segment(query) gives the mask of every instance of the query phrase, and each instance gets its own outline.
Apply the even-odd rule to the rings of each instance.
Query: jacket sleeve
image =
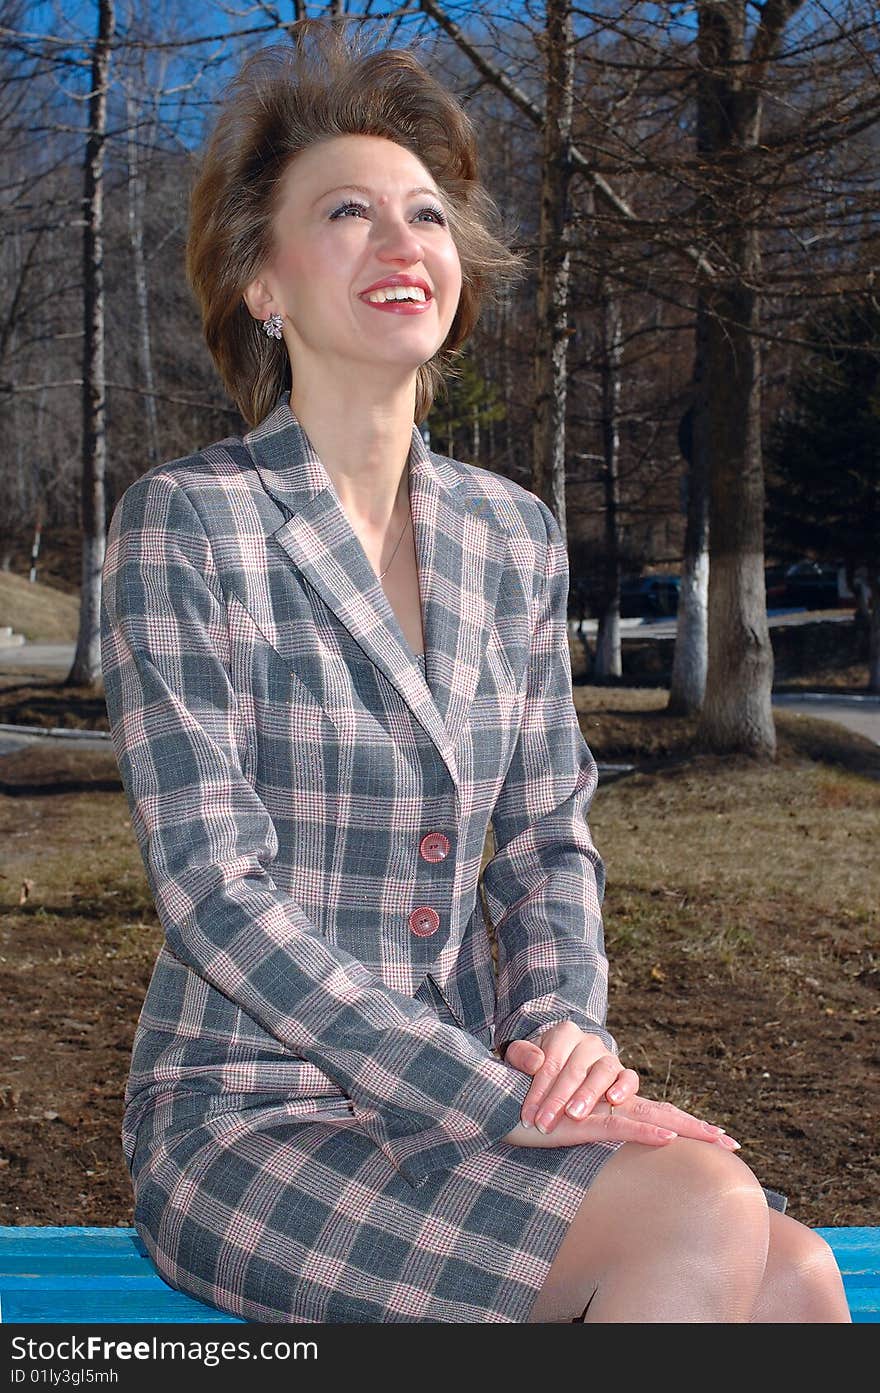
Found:
[[[582,735],[573,702],[567,623],[569,576],[567,552],[556,520],[543,502],[536,498],[547,530],[546,560],[531,638],[526,695],[518,741],[491,819],[496,850],[482,871],[487,907],[496,932],[498,967],[495,1042],[501,1056],[512,1039],[539,1039],[540,1033],[560,1020],[571,1020],[583,1030],[598,1035],[615,1055],[617,1044],[605,1025],[607,1005],[607,966],[601,910],[605,884],[605,867],[592,841],[586,817],[599,778],[596,763]]]
[[[191,498],[173,478],[152,471],[128,487],[112,517],[102,577],[101,632],[103,677],[113,745],[149,883],[169,949],[180,961],[232,1001],[290,1051],[322,1068],[352,1101],[355,1120],[414,1187],[501,1139],[518,1121],[531,1078],[502,1061],[470,1033],[440,1020],[426,1004],[389,988],[358,959],[328,942],[293,898],[274,883],[271,868],[279,846],[271,817],[243,772],[243,719],[230,676],[226,608],[207,533]]]

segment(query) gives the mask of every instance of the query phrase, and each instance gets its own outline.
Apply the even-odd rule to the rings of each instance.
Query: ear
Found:
[[[242,293],[242,298],[251,315],[261,322],[280,308],[276,303],[273,295],[265,281],[261,277],[257,277],[246,286]]]

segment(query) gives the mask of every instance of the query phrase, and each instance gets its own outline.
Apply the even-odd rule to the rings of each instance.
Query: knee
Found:
[[[750,1217],[762,1218],[766,1215],[767,1205],[762,1187],[749,1167],[734,1153],[718,1145],[681,1137],[665,1147],[652,1153],[657,1163],[665,1172],[665,1183],[681,1202],[697,1208],[709,1218],[719,1217],[740,1218],[748,1221]]]
[[[847,1310],[842,1277],[833,1250],[821,1235],[799,1223],[796,1230],[790,1230],[786,1255],[785,1290],[782,1294],[789,1308],[788,1319],[806,1322],[829,1318],[824,1313],[837,1306],[842,1312]]]
[[[761,1276],[766,1262],[769,1238],[768,1212],[765,1195],[755,1175],[737,1155],[718,1146],[680,1137],[655,1155],[661,1174],[663,1205],[670,1217],[690,1238],[692,1247],[704,1255],[709,1263],[720,1260],[729,1273],[733,1267]]]
[[[794,1268],[800,1280],[805,1283],[825,1283],[831,1275],[839,1279],[840,1273],[836,1258],[830,1245],[821,1235],[805,1226],[800,1226],[800,1231],[794,1253]]]
[[[700,1287],[705,1308],[713,1319],[748,1320],[764,1276],[769,1244],[769,1218],[765,1195],[755,1175],[737,1155],[718,1146],[680,1138],[665,1149],[677,1194],[675,1206],[681,1235],[680,1258],[681,1280]]]
[[[607,1292],[617,1290],[621,1281],[639,1284],[638,1310],[653,1312],[639,1319],[684,1319],[748,1321],[765,1272],[769,1239],[769,1213],[763,1190],[750,1169],[737,1155],[720,1146],[680,1137],[661,1149],[626,1143],[595,1181],[597,1199],[602,1192],[608,1201],[610,1189],[598,1190],[606,1171],[614,1184],[608,1221],[601,1226],[603,1244],[595,1270]]]

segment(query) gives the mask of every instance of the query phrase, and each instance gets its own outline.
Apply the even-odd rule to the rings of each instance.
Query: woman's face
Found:
[[[284,172],[275,223],[276,251],[261,279],[273,302],[250,310],[262,317],[277,309],[284,315],[283,331],[294,372],[311,361],[338,371],[390,369],[394,376],[410,373],[432,358],[446,340],[461,297],[462,273],[457,249],[446,221],[444,200],[428,170],[409,150],[383,137],[355,135],[329,138],[305,149]],[[425,299],[371,303],[365,291],[395,275],[423,282]]]

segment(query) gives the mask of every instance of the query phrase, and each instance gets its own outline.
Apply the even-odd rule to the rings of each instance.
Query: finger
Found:
[[[534,1077],[533,1086],[521,1109],[521,1118],[526,1126],[535,1125],[541,1132],[549,1132],[574,1092],[583,1082],[592,1062],[590,1053],[569,1044],[559,1038],[546,1041],[544,1064]],[[588,1043],[587,1050],[591,1052],[592,1046]]]
[[[635,1142],[645,1145],[659,1146],[668,1144],[677,1139],[679,1133],[664,1126],[622,1116],[616,1111],[606,1119],[591,1115],[576,1125],[581,1126],[592,1121],[594,1126],[604,1124],[604,1133],[609,1140]]]
[[[552,1108],[557,1113],[570,1094],[571,1086],[565,1093],[558,1096],[557,1083],[569,1057],[569,1050],[558,1041],[554,1044],[550,1041],[546,1048],[542,1050],[543,1060],[540,1068],[534,1072],[532,1086],[522,1104],[520,1116],[525,1127],[535,1126],[538,1111],[545,1107]],[[576,1082],[580,1082],[581,1075]]]
[[[640,1083],[639,1075],[633,1069],[624,1069],[606,1092],[605,1096],[612,1105],[619,1105],[637,1093]]]
[[[624,1110],[610,1107],[600,1101],[592,1112],[579,1120],[571,1120],[564,1116],[555,1130],[554,1137],[556,1144],[575,1144],[589,1140],[630,1141],[659,1147],[675,1140],[679,1133],[665,1125],[644,1119],[628,1116]]]
[[[545,1051],[532,1041],[519,1040],[509,1043],[504,1055],[505,1061],[522,1072],[533,1077],[538,1074],[545,1062]],[[542,1076],[529,1090],[521,1106],[520,1119],[524,1126],[531,1128],[534,1124],[534,1117],[544,1098],[547,1085]]]
[[[678,1119],[674,1118],[667,1124],[678,1130],[681,1135],[718,1144],[724,1149],[735,1151],[742,1149],[739,1141],[726,1133],[725,1129],[721,1127],[687,1113],[683,1113]]]
[[[538,1045],[533,1042],[522,1040],[516,1040],[509,1043],[504,1057],[505,1061],[522,1072],[534,1075],[544,1062],[544,1051]]]
[[[686,1137],[705,1141],[716,1142],[726,1149],[741,1150],[739,1142],[726,1134],[723,1128],[699,1118],[668,1102],[637,1097],[622,1105],[627,1116],[664,1126]]]
[[[534,1119],[535,1124],[540,1131],[551,1132],[562,1113],[568,1111],[573,1099],[577,1098],[581,1105],[572,1115],[576,1117],[586,1115],[606,1089],[611,1085],[621,1072],[620,1062],[616,1057],[607,1054],[592,1062],[585,1071],[581,1060],[584,1054],[576,1048],[547,1091]],[[535,1081],[540,1082],[540,1072]],[[552,1061],[548,1055],[548,1065]]]
[[[733,1138],[727,1135],[724,1128],[700,1118],[670,1103],[665,1102],[654,1102],[652,1116],[657,1116],[659,1112],[666,1118],[665,1125],[677,1130],[680,1134],[698,1139],[716,1141],[727,1148],[735,1150],[740,1149],[740,1144]],[[636,1102],[635,1107],[643,1100],[639,1099]]]
[[[589,1114],[608,1089],[617,1081],[621,1074],[620,1062],[615,1056],[605,1055],[594,1062],[588,1071],[583,1082],[568,1092],[568,1098],[563,1108],[569,1117],[581,1118]]]

